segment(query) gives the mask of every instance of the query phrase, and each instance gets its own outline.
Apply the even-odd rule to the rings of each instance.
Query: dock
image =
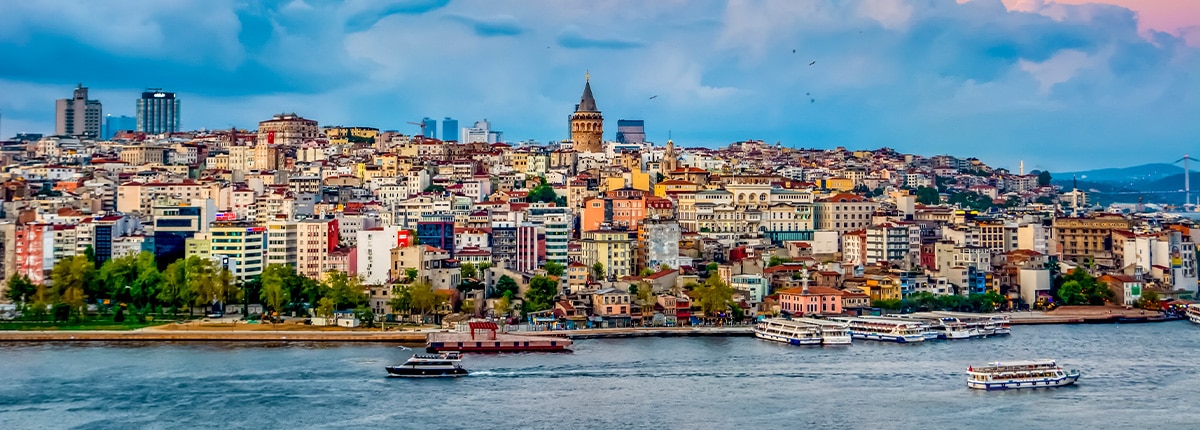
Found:
[[[496,323],[490,322],[477,321],[468,323],[468,332],[444,332],[428,333],[426,341],[426,349],[430,352],[456,351],[467,352],[561,352],[568,351],[573,342],[565,337],[518,335],[500,332]]]

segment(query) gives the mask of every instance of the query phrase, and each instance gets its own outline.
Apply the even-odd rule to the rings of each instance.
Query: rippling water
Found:
[[[403,361],[411,352],[388,345],[297,344],[258,346],[225,343],[185,344],[0,344],[0,429],[49,428],[655,428],[912,428],[935,429],[988,428],[1200,428],[1197,398],[1200,393],[1200,327],[1184,322],[1132,325],[1017,326],[1010,337],[908,345],[862,342],[839,348],[798,347],[745,338],[649,338],[576,341],[573,354],[468,355],[463,364],[475,373],[462,379],[410,380],[385,378],[383,366]],[[987,361],[1046,357],[1083,372],[1079,386],[1037,391],[981,392],[965,388],[965,367]]]

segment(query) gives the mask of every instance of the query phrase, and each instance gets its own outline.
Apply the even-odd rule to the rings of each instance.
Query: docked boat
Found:
[[[889,315],[889,317],[924,321],[927,325],[927,340],[932,337],[938,339],[968,339],[972,337],[973,331],[968,328],[967,324],[955,317],[925,316],[903,315]]]
[[[820,329],[821,345],[847,345],[851,344],[852,337],[847,323],[841,322],[811,318],[796,318],[795,321],[818,327]]]
[[[468,371],[461,366],[462,354],[457,352],[449,352],[437,354],[415,354],[402,365],[385,367],[389,377],[410,377],[414,378],[435,377],[456,377],[468,375]]]
[[[1041,359],[1039,360],[1003,362],[992,362],[984,366],[968,368],[967,386],[972,389],[993,390],[1058,387],[1075,384],[1080,376],[1080,372],[1076,370],[1065,370],[1052,359]]]
[[[1187,318],[1193,323],[1200,324],[1200,303],[1195,303],[1193,304],[1189,304],[1186,310]]]
[[[847,323],[853,338],[860,339],[905,343],[922,342],[926,340],[924,324],[918,321],[874,317],[870,318],[858,317],[840,317],[833,320]]]
[[[817,326],[803,322],[777,318],[768,318],[757,323],[753,330],[756,337],[761,339],[786,343],[794,345],[822,345],[821,328]]]

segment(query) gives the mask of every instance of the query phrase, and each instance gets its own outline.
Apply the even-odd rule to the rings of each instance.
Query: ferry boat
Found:
[[[846,317],[832,319],[848,323],[852,338],[882,341],[890,341],[902,343],[922,342],[926,340],[925,334],[926,330],[920,322],[908,320],[878,318]]]
[[[753,330],[756,337],[760,339],[775,341],[796,345],[822,345],[821,327],[802,322],[778,318],[768,318],[757,323]]]
[[[967,339],[973,337],[973,331],[968,328],[967,324],[954,317],[938,317],[906,315],[889,315],[889,317],[923,321],[927,323],[927,340],[931,335],[937,339]]]
[[[1074,384],[1080,376],[1080,372],[1076,370],[1066,371],[1052,359],[1042,359],[1038,360],[1002,362],[993,362],[981,367],[968,367],[967,386],[972,389],[995,390],[1031,388],[1060,387]]]
[[[406,377],[415,378],[438,377],[456,377],[468,375],[468,371],[461,367],[462,354],[458,352],[448,352],[437,354],[415,354],[403,364],[398,366],[387,366],[388,377]]]
[[[811,318],[796,318],[795,321],[815,326],[820,328],[821,340],[821,345],[847,345],[851,344],[852,337],[847,323],[841,322]]]
[[[1189,304],[1186,311],[1188,319],[1193,323],[1200,324],[1200,303],[1195,303],[1193,304]]]

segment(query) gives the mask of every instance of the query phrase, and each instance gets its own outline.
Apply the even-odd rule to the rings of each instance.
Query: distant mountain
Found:
[[[1139,190],[1143,184],[1160,180],[1175,175],[1179,176],[1180,183],[1182,182],[1183,172],[1182,166],[1163,163],[1153,163],[1143,165],[1121,168],[1109,168],[1075,172],[1050,172],[1056,182],[1064,181],[1069,183],[1073,175],[1089,182],[1100,182],[1125,185]],[[1200,162],[1191,167],[1196,171],[1200,171]]]

